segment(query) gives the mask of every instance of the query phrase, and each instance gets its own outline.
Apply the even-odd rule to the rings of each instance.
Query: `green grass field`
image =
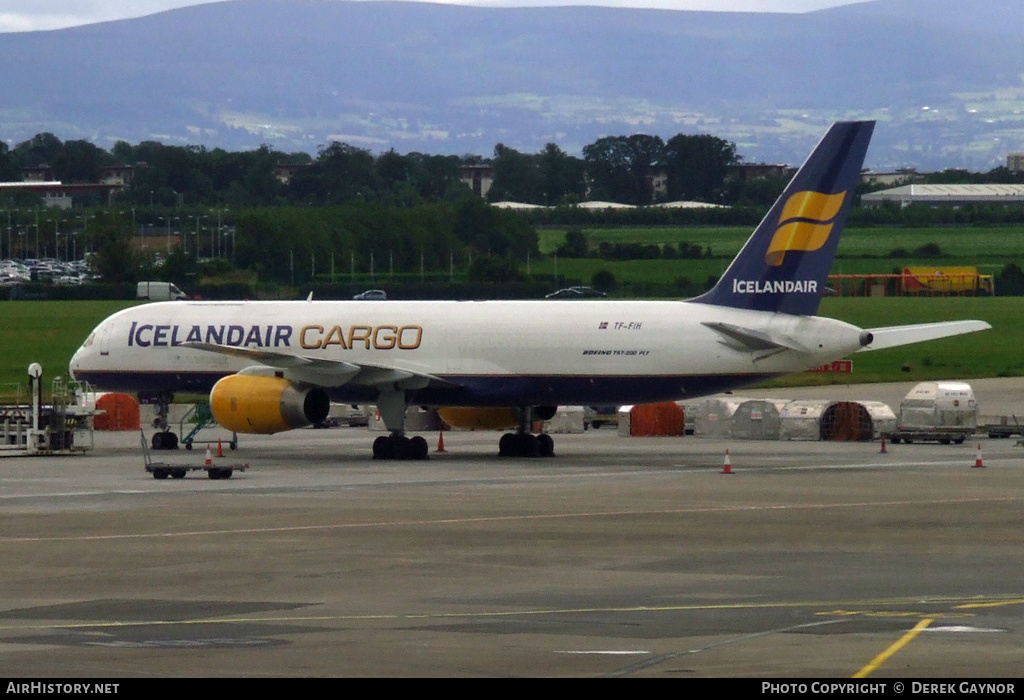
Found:
[[[1007,262],[1018,261],[1024,251],[1024,226],[901,228],[897,227],[849,228],[843,234],[832,271],[836,274],[888,274],[898,267],[923,265],[930,266],[969,265],[978,267],[982,274],[997,274]],[[686,242],[710,249],[716,260],[605,261],[594,258],[557,260],[559,277],[578,279],[588,284],[593,273],[603,268],[613,273],[618,280],[636,279],[638,274],[653,282],[670,282],[680,277],[703,281],[710,274],[720,275],[751,234],[752,228],[742,227],[653,228],[582,229],[592,249],[602,242],[659,244]],[[546,229],[538,232],[540,251],[549,254],[565,241],[565,229]],[[554,274],[554,260],[534,261],[530,271],[535,274]],[[937,257],[914,256],[913,251],[929,244],[938,245],[942,253]],[[894,258],[890,254],[899,248],[912,254],[904,258]]]
[[[27,386],[27,366],[33,362],[41,363],[44,371],[44,390],[48,391],[53,377],[66,374],[71,357],[97,324],[111,314],[136,303],[121,301],[8,301],[0,303],[0,317],[3,321],[0,331],[0,400],[11,401],[15,397],[16,386],[21,385],[23,397]]]
[[[853,374],[802,374],[779,381],[775,385],[793,385],[890,381],[915,381],[1024,375],[1024,299],[1019,297],[946,297],[926,298],[890,297],[886,298],[825,298],[820,314],[838,318],[862,327],[871,327],[959,319],[982,319],[994,325],[992,331],[875,352],[862,352],[854,356]],[[48,389],[53,377],[66,373],[71,356],[99,321],[118,310],[131,306],[134,302],[27,302],[0,302],[3,324],[0,330],[0,399],[11,402],[15,397],[14,384],[26,385],[27,366],[38,361],[44,368],[44,388]]]

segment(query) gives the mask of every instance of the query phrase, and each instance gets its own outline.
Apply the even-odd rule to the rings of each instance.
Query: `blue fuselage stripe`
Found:
[[[427,388],[410,393],[409,403],[434,406],[584,405],[615,405],[662,402],[707,395],[754,384],[778,375],[753,373],[722,375],[593,376],[441,376],[452,386]],[[98,389],[134,393],[208,393],[219,379],[232,373],[99,372],[78,372],[77,376]],[[341,403],[375,403],[380,392],[375,386],[343,385],[326,389],[332,400]]]

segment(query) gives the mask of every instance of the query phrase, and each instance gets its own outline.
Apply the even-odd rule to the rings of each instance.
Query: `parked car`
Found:
[[[358,294],[353,297],[354,300],[387,300],[387,296],[385,291],[377,289],[370,289]]]

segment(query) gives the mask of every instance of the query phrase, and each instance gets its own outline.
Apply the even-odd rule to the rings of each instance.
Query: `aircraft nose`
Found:
[[[69,364],[69,372],[72,378],[76,380],[76,372],[81,368],[81,356],[83,352],[83,348],[80,347],[73,356]]]
[[[76,350],[69,363],[69,372],[72,378],[77,379],[76,374],[80,371],[88,368],[88,358],[93,354],[92,346],[95,336],[95,332]]]

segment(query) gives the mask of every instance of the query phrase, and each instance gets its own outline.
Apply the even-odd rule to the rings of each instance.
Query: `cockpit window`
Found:
[[[93,342],[95,336],[95,332],[91,333],[83,344],[82,347],[89,347]]]

